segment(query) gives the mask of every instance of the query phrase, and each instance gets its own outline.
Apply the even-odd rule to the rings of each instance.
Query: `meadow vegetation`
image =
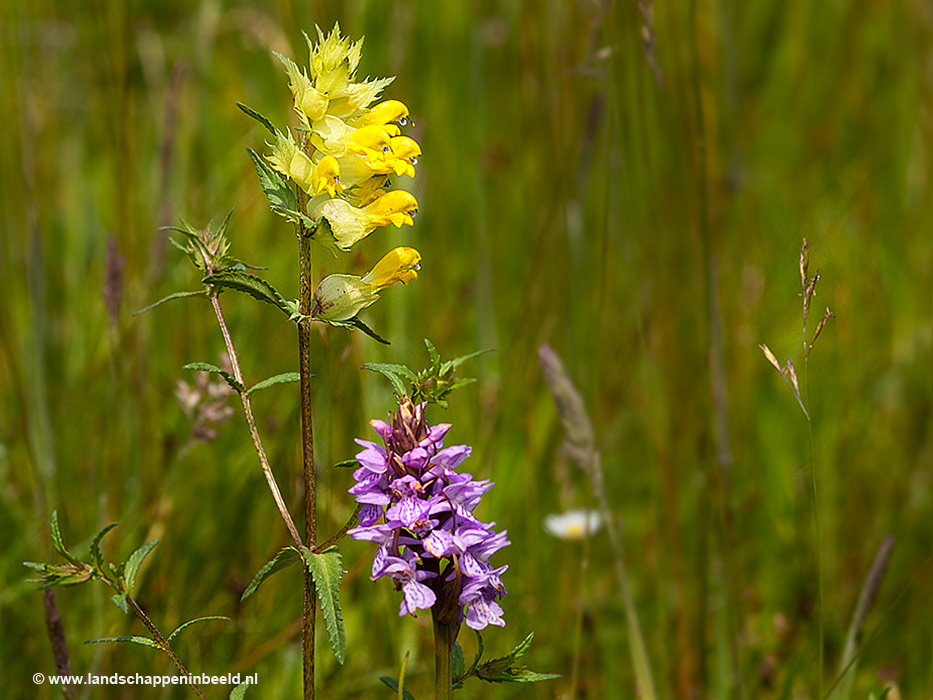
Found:
[[[390,384],[359,367],[369,361],[426,366],[425,337],[448,359],[490,347],[461,368],[479,381],[452,394],[447,410],[431,406],[431,421],[454,424],[448,441],[473,445],[470,472],[497,485],[484,498],[481,517],[508,531],[505,626],[483,636],[495,656],[535,631],[528,665],[563,678],[531,685],[469,686],[461,697],[631,699],[636,683],[614,549],[604,529],[585,540],[561,540],[543,530],[548,514],[599,506],[590,478],[577,466],[539,361],[539,346],[551,345],[583,397],[658,698],[824,698],[837,678],[862,586],[886,537],[895,540],[858,640],[854,677],[839,698],[933,699],[933,322],[933,197],[933,10],[920,1],[858,3],[781,0],[669,3],[641,2],[341,2],[0,0],[0,183],[0,664],[5,697],[58,698],[59,692],[30,678],[54,670],[41,597],[22,561],[53,561],[48,519],[55,509],[71,551],[84,554],[100,527],[120,523],[102,543],[105,557],[121,561],[146,540],[160,540],[137,576],[136,598],[164,631],[202,614],[230,616],[188,629],[176,650],[193,671],[259,673],[254,698],[301,697],[300,576],[296,568],[276,575],[245,603],[239,598],[257,570],[290,539],[266,487],[241,414],[183,365],[196,360],[220,364],[223,344],[207,300],[175,300],[137,317],[133,312],[174,291],[199,288],[199,275],[159,229],[184,220],[199,228],[227,216],[235,257],[270,269],[262,273],[289,298],[298,296],[293,229],[269,211],[246,148],[263,151],[268,134],[235,106],[248,103],[278,124],[295,123],[286,79],[271,50],[305,61],[304,32],[339,24],[349,37],[366,36],[360,76],[397,75],[388,92],[408,105],[423,154],[410,187],[421,205],[413,227],[381,229],[340,259],[318,251],[315,275],[370,269],[391,246],[416,246],[423,259],[417,282],[387,290],[362,318],[392,344],[384,347],[357,331],[315,325],[312,360],[320,532],[336,532],[353,513],[351,470],[330,467],[359,451],[353,441],[396,406]],[[406,686],[419,698],[431,696],[431,616],[398,618],[398,596],[385,581],[370,582],[371,544],[344,539],[342,598],[348,658],[339,666],[321,641],[317,676],[322,698],[389,697],[377,677],[397,674],[407,652]],[[103,585],[84,585],[55,590],[75,673],[174,673],[170,660],[147,648],[82,642],[145,631],[113,605]],[[229,294],[224,308],[249,383],[297,368],[294,330],[275,309]],[[299,403],[295,384],[256,393],[252,406],[287,503],[301,514]],[[809,275],[820,274],[809,320],[810,336],[828,305],[833,313],[807,360],[801,341],[800,248],[809,242]],[[794,363],[809,420],[758,346]],[[194,697],[184,686],[144,697]],[[80,697],[137,697],[122,688]]]

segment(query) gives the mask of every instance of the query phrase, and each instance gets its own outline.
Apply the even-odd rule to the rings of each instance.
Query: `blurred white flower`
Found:
[[[580,540],[587,534],[592,534],[598,531],[602,524],[601,518],[598,512],[591,510],[573,510],[560,514],[550,514],[545,517],[544,528],[548,533],[562,539],[569,540]]]

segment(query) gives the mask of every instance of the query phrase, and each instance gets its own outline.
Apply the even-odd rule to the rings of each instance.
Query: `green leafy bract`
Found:
[[[253,160],[259,177],[261,186],[267,197],[270,207],[273,211],[293,224],[299,224],[310,230],[315,228],[315,224],[308,216],[301,212],[297,197],[280,174],[271,167],[261,156],[251,149],[246,149]]]

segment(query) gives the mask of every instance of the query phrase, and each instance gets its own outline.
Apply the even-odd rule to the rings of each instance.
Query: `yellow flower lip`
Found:
[[[391,223],[399,228],[404,224],[412,225],[414,216],[418,209],[418,203],[413,195],[403,190],[391,190],[364,208],[365,213],[369,216],[371,222],[375,222],[377,226],[383,226]]]
[[[420,268],[421,255],[415,249],[408,247],[397,247],[385,255],[361,281],[371,285],[374,291],[380,291],[398,282],[405,284],[412,280],[417,278],[417,272]]]
[[[383,158],[385,154],[391,152],[390,138],[400,135],[400,128],[393,124],[376,124],[358,128],[351,133],[347,140],[347,147],[353,152],[372,158]]]
[[[332,156],[328,155],[320,160],[314,169],[313,182],[316,192],[320,193],[325,191],[332,197],[343,191],[343,187],[339,180],[340,168],[338,161]]]
[[[371,125],[383,125],[393,122],[403,126],[407,125],[409,113],[406,105],[400,101],[396,100],[387,100],[377,104],[363,114],[356,118],[355,123],[361,127]]]

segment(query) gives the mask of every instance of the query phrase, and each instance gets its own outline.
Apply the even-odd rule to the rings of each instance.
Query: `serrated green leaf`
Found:
[[[399,690],[399,687],[397,679],[387,676],[380,676],[379,679],[383,684],[397,694]],[[402,692],[403,698],[406,700],[416,700],[410,691],[403,687]]]
[[[259,382],[251,387],[246,391],[246,395],[249,396],[258,391],[277,384],[286,383],[299,382],[301,378],[299,372],[288,372],[273,376]]]
[[[116,594],[111,597],[112,602],[125,614],[129,614],[129,610],[127,602],[127,597],[126,592],[122,594]]]
[[[76,565],[80,565],[83,563],[71,554],[64,545],[58,521],[57,510],[53,510],[50,520],[50,528],[53,547],[58,553],[70,563]]]
[[[153,303],[148,306],[133,313],[132,315],[135,316],[145,313],[168,301],[180,298],[197,297],[206,297],[207,293],[206,290],[193,291],[177,292],[169,295]]]
[[[237,101],[237,107],[246,114],[260,123],[274,136],[276,135],[277,131],[274,125],[265,117],[256,111],[244,104]]]
[[[184,629],[193,624],[204,621],[213,620],[220,620],[231,621],[231,618],[224,616],[215,616],[204,616],[193,619],[181,624],[167,637],[166,641],[171,642],[174,637]]]
[[[244,386],[229,373],[221,368],[209,363],[203,362],[192,362],[183,366],[183,369],[213,373],[220,375],[234,391],[240,392],[244,391]]]
[[[247,689],[253,684],[249,682],[243,682],[235,687],[231,692],[229,696],[229,700],[243,700],[246,694]]]
[[[111,523],[98,532],[92,541],[90,548],[90,551],[95,564],[99,571],[103,572],[105,566],[102,555],[100,551],[100,543],[104,536],[118,524],[116,523]]]
[[[417,381],[417,377],[414,372],[404,365],[383,363],[365,363],[361,369],[372,371],[380,374],[387,378],[393,386],[395,393],[400,396],[406,396],[410,394],[410,390],[402,379],[408,380],[413,386]]]
[[[305,547],[301,547],[301,555],[312,576],[321,604],[321,609],[333,653],[338,663],[343,664],[345,657],[345,637],[342,614],[339,602],[339,585],[343,573],[340,553],[335,545],[319,554],[314,553]]]
[[[534,633],[530,632],[506,657],[515,660],[523,656],[530,646],[534,638]]]
[[[426,346],[431,360],[432,368],[435,374],[440,370],[441,359],[438,351],[431,341],[425,338],[424,342]]]
[[[454,686],[456,687],[458,682],[463,680],[466,671],[464,654],[462,648],[459,643],[455,641],[453,646],[452,655],[452,676],[454,680]]]
[[[248,294],[258,300],[263,301],[277,307],[290,317],[294,311],[294,305],[284,298],[271,284],[255,275],[243,271],[231,270],[225,270],[202,278],[204,283],[234,290]]]
[[[560,674],[543,674],[532,671],[523,666],[519,666],[515,663],[529,649],[534,637],[534,632],[527,635],[509,654],[489,661],[480,665],[476,669],[476,675],[483,680],[493,683],[506,682],[513,682],[520,683],[535,682],[559,678]]]
[[[125,591],[128,594],[132,592],[135,582],[135,578],[139,568],[145,558],[154,547],[158,544],[158,540],[154,540],[144,544],[135,550],[126,561],[124,572],[124,578],[126,586]]]
[[[293,546],[286,546],[271,560],[264,565],[255,576],[241,596],[241,601],[244,601],[251,597],[262,583],[271,576],[281,570],[291,565],[300,559],[298,552]]]
[[[258,173],[261,185],[267,197],[271,209],[291,223],[304,225],[308,229],[314,229],[314,222],[307,216],[301,212],[296,196],[281,175],[270,166],[261,156],[251,149],[246,149],[253,160]]]
[[[133,635],[128,636],[110,637],[87,640],[84,644],[107,643],[111,642],[122,643],[133,643],[158,649],[162,649],[158,643],[151,638]]]

